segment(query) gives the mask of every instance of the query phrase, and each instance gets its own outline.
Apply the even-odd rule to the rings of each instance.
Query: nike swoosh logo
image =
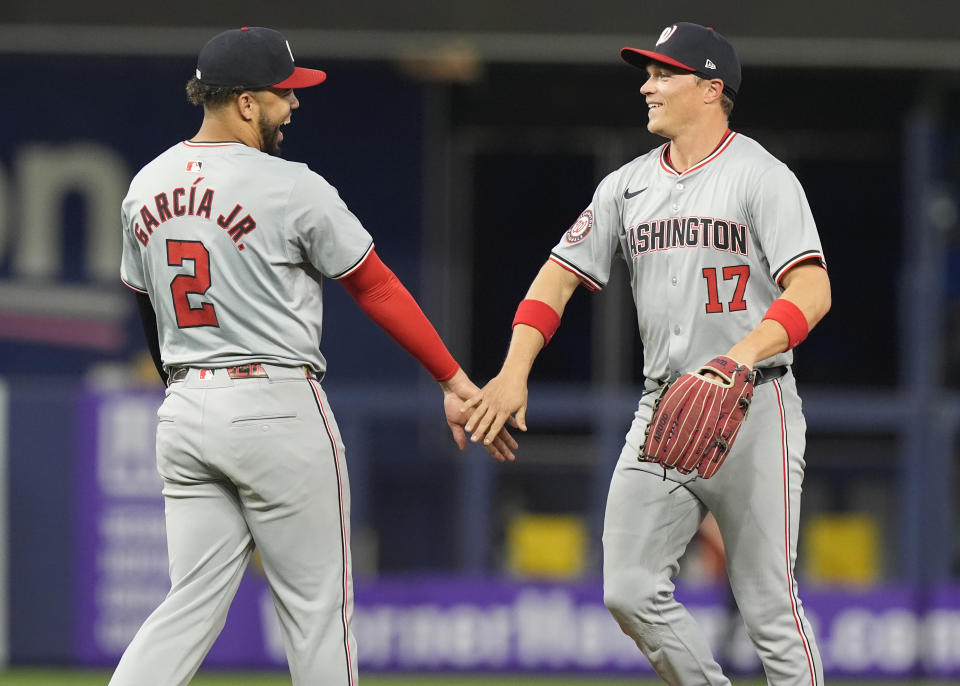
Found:
[[[645,191],[649,187],[645,187],[635,192],[630,192],[628,187],[625,190],[623,196],[626,200],[634,197],[640,194]]]

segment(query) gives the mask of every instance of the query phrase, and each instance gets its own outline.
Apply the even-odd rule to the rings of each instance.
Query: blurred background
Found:
[[[743,84],[730,127],[756,139],[793,169],[806,191],[821,233],[834,289],[833,311],[797,351],[795,367],[809,425],[798,578],[830,675],[960,678],[960,563],[957,544],[957,435],[960,421],[960,235],[957,231],[960,135],[960,4],[940,2],[681,3],[670,7],[618,0],[258,3],[237,0],[224,12],[216,3],[16,0],[0,5],[0,67],[6,95],[0,159],[0,619],[0,663],[110,666],[167,589],[162,503],[153,461],[153,430],[162,388],[145,350],[133,298],[119,282],[119,205],[132,175],[159,152],[195,133],[202,115],[183,96],[199,48],[216,32],[243,25],[268,25],[286,33],[299,64],[327,70],[327,83],[298,93],[302,106],[285,132],[284,157],[307,163],[331,182],[374,236],[379,253],[419,300],[459,361],[481,383],[499,370],[517,303],[551,248],[584,207],[605,174],[662,142],[647,132],[641,73],[618,60],[621,46],[652,47],[662,28],[680,19],[713,26],[733,41],[743,62]],[[575,295],[558,333],[533,370],[527,433],[516,464],[500,466],[476,448],[458,454],[441,420],[440,396],[425,372],[362,314],[336,283],[326,289],[323,352],[330,366],[325,383],[347,446],[353,493],[353,546],[361,668],[380,670],[650,673],[643,659],[601,607],[600,533],[608,480],[639,396],[643,353],[621,264],[604,293]],[[723,584],[722,545],[708,526],[691,547],[678,585],[730,671],[754,675],[760,670]],[[263,580],[251,572],[208,663],[228,667],[282,667],[283,654]]]

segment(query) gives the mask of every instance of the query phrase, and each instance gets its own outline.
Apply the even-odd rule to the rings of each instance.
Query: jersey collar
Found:
[[[679,177],[687,175],[703,167],[725,151],[737,134],[729,129],[727,129],[717,146],[708,156],[695,165],[681,173],[676,171],[672,166],[670,158],[670,142],[663,147],[660,157],[660,165],[663,170],[670,175]]]
[[[181,143],[188,147],[202,148],[217,147],[222,147],[234,145],[246,145],[239,141],[230,141],[208,142],[196,142],[185,140]]]

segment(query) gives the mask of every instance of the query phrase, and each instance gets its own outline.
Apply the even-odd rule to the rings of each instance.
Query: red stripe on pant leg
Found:
[[[788,590],[792,611],[801,641],[804,648],[810,670],[812,686],[816,686],[816,674],[808,641],[803,631],[797,608],[790,558],[791,547],[790,542],[789,467],[785,413],[779,381],[774,380],[772,384],[777,394],[778,409],[780,414],[783,474],[785,527],[785,550]]]
[[[352,669],[352,658],[350,650],[349,635],[350,637],[348,610],[347,606],[349,579],[348,568],[349,546],[347,542],[346,521],[343,505],[343,484],[338,450],[335,437],[322,402],[317,382],[311,379],[309,381],[324,423],[333,452],[337,476],[338,498],[341,526],[341,540],[343,560],[343,595],[342,616],[344,631],[344,643],[347,659],[347,668],[349,683],[352,686],[356,683]]]

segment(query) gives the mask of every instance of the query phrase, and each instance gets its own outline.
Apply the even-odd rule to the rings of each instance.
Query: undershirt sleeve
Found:
[[[381,260],[372,247],[363,261],[339,280],[365,313],[426,368],[439,383],[454,376],[459,366],[428,319],[409,292],[390,269]]]

